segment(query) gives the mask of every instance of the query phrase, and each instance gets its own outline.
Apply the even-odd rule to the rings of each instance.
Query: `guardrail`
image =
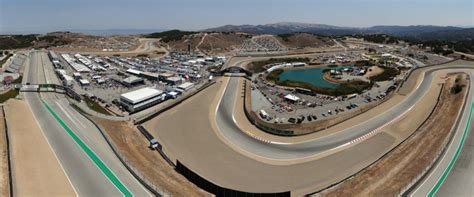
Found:
[[[172,161],[164,152],[162,148],[162,145],[157,141],[158,143],[158,148],[157,150],[160,154],[165,160],[167,163],[175,168],[176,168],[176,166]],[[137,127],[140,132],[150,141],[153,139],[155,139],[156,141],[156,138],[147,131],[142,125],[138,125]]]
[[[9,193],[10,197],[14,196],[13,183],[11,158],[10,139],[9,140],[8,127],[6,117],[4,109],[4,106],[0,106],[2,111],[1,113],[3,113],[4,125],[6,141],[7,152],[6,150],[7,158],[8,178],[9,178],[8,182],[9,186]]]

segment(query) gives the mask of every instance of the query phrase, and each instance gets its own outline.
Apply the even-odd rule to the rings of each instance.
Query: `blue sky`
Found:
[[[345,26],[364,27],[376,25],[453,25],[474,26],[474,0],[0,0],[0,32],[42,32],[73,29],[122,29],[126,28],[141,29],[171,29],[198,30],[228,24],[263,24],[279,22],[299,22],[316,23]]]

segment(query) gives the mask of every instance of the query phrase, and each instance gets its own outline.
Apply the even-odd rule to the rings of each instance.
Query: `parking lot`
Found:
[[[55,55],[59,62],[54,64],[58,75],[62,80],[63,85],[70,86],[78,93],[93,99],[105,107],[111,109],[115,108],[122,109],[119,103],[120,95],[129,92],[147,87],[157,89],[165,93],[176,92],[176,88],[185,83],[191,83],[193,86],[186,91],[197,88],[209,79],[210,74],[207,70],[211,67],[219,67],[223,65],[226,57],[210,57],[198,55],[192,55],[181,53],[173,53],[160,59],[152,59],[145,57],[135,57],[97,56],[85,54],[64,54]]]
[[[374,82],[374,85],[369,89],[365,90],[360,94],[353,94],[341,96],[332,96],[314,93],[310,90],[299,88],[281,87],[265,80],[266,73],[252,76],[251,95],[252,100],[251,105],[251,110],[257,112],[262,120],[272,123],[287,124],[301,123],[327,119],[343,113],[347,113],[366,106],[380,103],[398,86],[397,81],[405,76],[408,71],[404,69],[401,74],[391,80]],[[312,58],[312,61],[318,61],[319,67],[330,64],[350,64],[351,61],[358,60],[363,57],[361,53],[354,53],[338,53],[330,55],[327,54]],[[350,80],[357,79],[369,81],[361,71],[368,71],[370,67],[365,67],[362,69],[353,69],[349,68],[335,72],[341,72],[334,76],[338,80]],[[310,65],[296,68],[297,69],[303,69],[314,66]],[[279,64],[274,64],[266,67],[267,69],[273,66],[279,66]],[[398,66],[395,63],[391,66]]]

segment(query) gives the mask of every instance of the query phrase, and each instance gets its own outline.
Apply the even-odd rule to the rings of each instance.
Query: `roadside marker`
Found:
[[[63,128],[76,143],[86,154],[93,162],[103,173],[108,179],[123,195],[124,196],[129,197],[133,196],[132,194],[128,189],[119,179],[93,151],[90,147],[81,140],[67,125],[54,111],[48,104],[46,101],[42,100],[43,103],[47,109],[53,116]]]

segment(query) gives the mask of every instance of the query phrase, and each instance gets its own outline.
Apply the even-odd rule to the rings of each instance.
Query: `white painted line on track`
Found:
[[[75,126],[79,126],[76,123],[76,122],[80,124],[82,128],[87,129],[85,125],[76,117],[73,115],[69,116],[68,113],[68,112],[72,114],[74,114],[68,109],[66,108],[68,107],[63,107],[61,102],[57,101],[55,101],[57,104],[64,112],[68,117],[69,118],[74,121],[72,122],[77,125]]]
[[[63,172],[68,180],[69,183],[74,191],[77,197],[78,196],[79,196],[76,189],[72,183],[72,182],[69,176],[63,166],[56,154],[56,152],[53,148],[48,139],[45,135],[43,130],[39,122],[33,112],[30,104],[27,100],[26,103],[28,104],[30,111],[32,114],[37,124],[41,131],[42,135],[45,139],[53,153]]]
[[[66,116],[71,120],[72,120],[73,124],[78,128],[82,128],[81,127],[85,129],[87,128],[81,123],[81,122],[74,118],[69,115],[68,111],[64,108],[63,107],[58,101],[55,101],[56,103]],[[81,124],[81,125],[80,127],[77,123]]]

